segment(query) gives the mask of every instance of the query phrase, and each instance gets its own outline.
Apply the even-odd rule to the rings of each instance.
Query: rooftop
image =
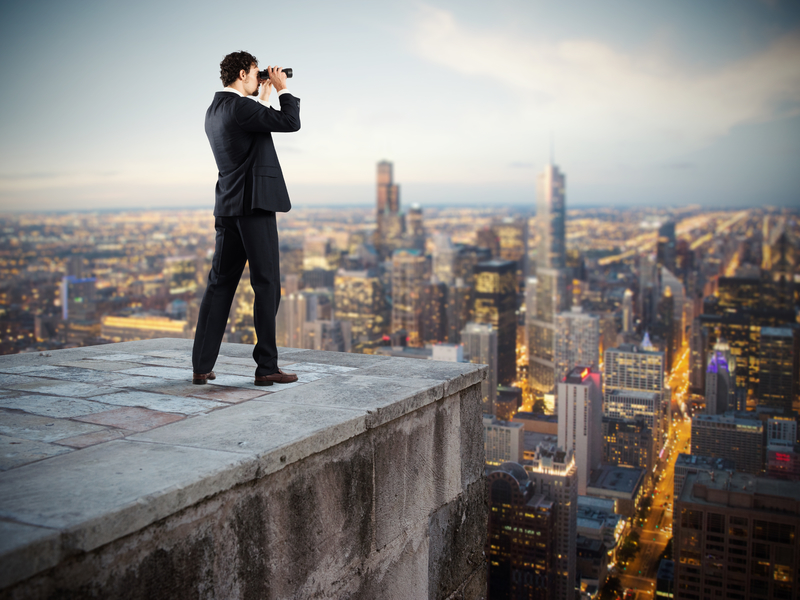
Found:
[[[733,460],[724,458],[715,458],[694,454],[680,453],[676,459],[676,467],[683,467],[708,470],[709,469],[735,469],[735,463]]]
[[[632,494],[636,489],[643,478],[645,470],[641,468],[634,467],[607,465],[603,465],[598,469],[593,470],[588,486],[587,487],[626,494]]]
[[[741,506],[753,510],[775,511],[777,507],[780,512],[789,512],[800,515],[800,482],[761,477],[731,470],[714,470],[700,471],[688,475],[680,496],[680,501],[713,505]],[[745,505],[741,499],[749,496],[749,500]]]
[[[441,399],[455,398],[455,415],[462,390],[475,390],[473,437],[480,438],[479,382],[485,377],[486,366],[281,348],[279,365],[299,374],[298,383],[257,388],[253,383],[254,365],[249,345],[223,344],[215,369],[217,379],[201,386],[191,384],[191,339],[161,339],[53,351],[47,353],[0,356],[0,558],[0,589],[50,568],[76,553],[95,551],[211,498],[219,498],[319,454],[361,438],[379,426],[399,427],[406,414],[413,420],[403,427],[413,432],[421,411],[442,411]],[[436,416],[436,436],[446,436],[435,444],[456,444],[456,461],[466,460],[458,428],[460,414],[453,428]],[[448,475],[467,485],[466,470],[448,464]],[[470,461],[478,479],[484,465],[482,456]],[[446,446],[435,452],[443,460],[452,455]],[[434,436],[434,420],[420,431]],[[372,499],[365,510],[380,510]]]

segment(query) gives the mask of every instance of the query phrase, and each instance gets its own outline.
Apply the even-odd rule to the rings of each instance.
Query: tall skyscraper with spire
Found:
[[[550,393],[558,380],[567,373],[556,373],[555,352],[556,315],[568,309],[569,301],[567,289],[565,226],[565,177],[554,164],[548,164],[537,180],[537,224],[539,236],[536,277],[528,280],[528,285],[535,285],[535,290],[528,290],[528,297],[536,300],[526,307],[529,348],[529,374],[531,386],[536,394]]]
[[[378,163],[377,168],[376,226],[374,245],[382,260],[388,258],[394,250],[399,247],[403,234],[403,224],[400,212],[400,203],[399,186],[393,182],[393,163],[384,160]]]
[[[565,177],[553,163],[545,166],[544,171],[537,177],[537,209],[536,213],[539,232],[539,246],[537,256],[537,268],[564,269],[566,262],[565,222]]]

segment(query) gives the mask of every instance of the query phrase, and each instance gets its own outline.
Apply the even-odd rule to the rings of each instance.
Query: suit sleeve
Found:
[[[289,93],[279,95],[281,110],[276,110],[245,98],[237,99],[235,111],[236,122],[247,132],[293,132],[300,129],[299,106],[300,100]]]

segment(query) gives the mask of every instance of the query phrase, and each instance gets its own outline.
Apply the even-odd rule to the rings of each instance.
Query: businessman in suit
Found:
[[[279,67],[268,67],[269,80],[260,81],[257,58],[246,52],[236,52],[226,56],[220,65],[223,90],[216,93],[205,117],[205,128],[219,172],[215,196],[215,249],[207,287],[200,308],[192,355],[194,384],[204,384],[216,378],[213,370],[224,334],[233,298],[245,265],[249,260],[251,284],[255,293],[254,318],[257,340],[253,353],[256,364],[255,384],[264,386],[297,381],[297,375],[279,370],[276,340],[275,318],[280,299],[279,247],[275,212],[288,212],[291,205],[272,137],[273,132],[294,132],[300,129],[299,110],[300,100],[292,95],[286,87],[286,76]],[[280,110],[272,109],[267,102],[273,87],[279,98]]]

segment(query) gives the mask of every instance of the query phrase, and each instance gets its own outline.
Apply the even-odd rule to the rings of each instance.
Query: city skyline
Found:
[[[536,175],[550,160],[551,139],[555,139],[555,161],[570,177],[569,206],[705,205],[712,206],[792,205],[797,202],[797,157],[800,153],[800,67],[798,61],[800,10],[794,3],[747,1],[644,7],[625,0],[601,7],[582,1],[569,8],[507,0],[487,12],[482,7],[441,1],[399,7],[352,2],[334,7],[315,2],[269,8],[269,21],[282,27],[258,27],[262,7],[244,4],[240,12],[253,15],[252,27],[224,17],[216,5],[169,2],[114,6],[92,2],[36,8],[20,2],[8,9],[0,27],[6,80],[16,82],[0,92],[3,167],[0,171],[0,211],[212,206],[215,171],[201,119],[218,83],[217,65],[224,54],[244,47],[266,64],[282,63],[296,69],[289,88],[303,99],[303,128],[295,138],[277,138],[294,205],[365,205],[374,202],[374,161],[393,160],[405,205],[534,204]]]

